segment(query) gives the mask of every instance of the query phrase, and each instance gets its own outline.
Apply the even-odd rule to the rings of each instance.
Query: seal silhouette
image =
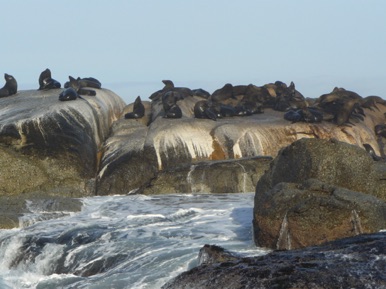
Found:
[[[125,114],[124,117],[127,119],[136,119],[141,118],[143,117],[145,112],[145,108],[141,100],[140,96],[138,96],[135,100],[134,104],[133,105],[133,111]]]
[[[165,112],[164,118],[170,118],[174,119],[181,118],[182,116],[182,112],[180,108],[177,104],[174,104],[174,105],[170,107],[168,111]]]
[[[17,82],[16,80],[13,76],[6,73],[4,74],[4,78],[6,82],[4,86],[0,89],[0,97],[6,97],[17,93]]]
[[[76,90],[72,87],[68,87],[59,94],[59,100],[62,101],[66,101],[75,100],[80,97]]]
[[[206,119],[210,119],[215,121],[217,120],[217,116],[216,114],[211,108],[208,101],[207,100],[203,100],[201,101],[197,101],[195,104],[194,108],[194,112],[195,118]]]
[[[69,76],[69,81],[65,83],[64,87],[67,88],[71,87],[76,90],[76,92],[80,95],[94,96],[96,95],[96,91],[94,90],[85,88],[85,87],[100,88],[101,86],[100,82],[97,80],[93,78],[84,78],[82,79],[78,77],[76,80],[73,76]]]
[[[50,69],[47,68],[40,74],[38,82],[39,82],[39,86],[38,90],[44,90],[60,88],[61,86],[60,82],[52,78]]]

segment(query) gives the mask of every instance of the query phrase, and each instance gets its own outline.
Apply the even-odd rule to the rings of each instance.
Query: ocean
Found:
[[[81,212],[46,212],[40,208],[39,204],[31,201],[27,204],[32,212],[20,218],[20,228],[0,231],[0,288],[5,289],[38,288],[36,289],[71,288],[117,289],[124,288],[159,288],[170,279],[197,265],[199,249],[206,244],[215,244],[245,256],[266,254],[268,252],[255,246],[252,239],[252,218],[254,193],[240,193],[236,194],[188,194],[148,196],[140,195],[104,196],[89,197],[81,199],[83,206]]]

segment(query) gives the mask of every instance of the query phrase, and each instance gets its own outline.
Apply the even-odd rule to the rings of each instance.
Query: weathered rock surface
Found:
[[[253,288],[330,288],[386,288],[386,232],[364,235],[339,240],[319,246],[311,247],[304,249],[285,251],[275,251],[263,256],[233,260],[225,256],[228,261],[220,263],[210,263],[199,266],[181,274],[163,286],[162,289],[215,288],[244,289]],[[219,259],[218,255],[213,259]]]
[[[386,162],[375,162],[363,149],[343,142],[313,139],[302,139],[281,150],[279,154],[273,161],[270,168],[259,180],[256,187],[253,224],[255,242],[260,246],[276,249],[291,249],[313,245],[340,238],[356,235],[360,233],[372,233],[386,228]]]
[[[183,165],[168,169],[158,172],[148,185],[140,188],[136,193],[149,194],[177,194],[182,192],[189,193],[226,193],[253,192],[258,180],[269,167],[272,157],[253,157],[251,158],[246,158],[229,160],[200,162],[193,165]]]
[[[124,106],[123,100],[111,91],[98,88],[96,97],[86,97],[72,101],[62,102],[57,99],[61,89],[44,91],[19,91],[16,95],[0,99],[0,163],[0,182],[5,185],[1,187],[0,194],[15,194],[42,191],[50,192],[70,196],[89,195],[87,187],[90,179],[95,178],[98,162],[98,152],[102,143],[108,136],[111,124],[119,117]]]
[[[96,96],[64,102],[57,100],[61,89],[41,91],[32,90],[20,91],[15,95],[0,99],[0,195],[10,198],[3,198],[3,206],[7,206],[7,199],[10,200],[9,207],[15,208],[15,199],[21,202],[20,206],[24,206],[24,200],[34,196],[43,197],[53,196],[74,197],[93,195],[95,191],[95,178],[98,167],[99,151],[104,140],[108,137],[111,125],[120,115],[125,104],[121,98],[109,90],[103,89],[96,90]],[[15,221],[16,216],[7,216],[3,209],[7,220]],[[11,200],[11,196],[16,198]]]
[[[136,120],[119,120],[119,126],[125,128],[120,132],[115,129],[112,137],[107,140],[104,147],[105,152],[97,182],[98,194],[117,194],[125,193],[142,186],[146,187],[149,177],[155,178],[157,172],[170,169],[176,166],[193,165],[199,162],[207,161],[246,158],[260,156],[276,156],[280,149],[301,138],[317,138],[328,139],[332,138],[359,146],[363,148],[363,144],[370,144],[379,156],[379,149],[378,144],[374,131],[375,124],[383,122],[384,118],[382,111],[366,111],[369,117],[353,126],[338,126],[330,122],[314,123],[292,123],[283,119],[283,112],[266,109],[264,113],[250,116],[224,118],[214,121],[207,119],[193,119],[193,105],[201,98],[194,96],[177,101],[184,115],[181,119],[166,119],[162,117],[162,102],[152,102],[151,109],[153,121],[147,128],[143,122]],[[134,163],[139,169],[132,168]]]

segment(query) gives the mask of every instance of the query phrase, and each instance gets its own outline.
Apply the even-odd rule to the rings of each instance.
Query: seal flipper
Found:
[[[209,108],[208,108],[204,110],[204,113],[207,118],[212,120],[217,121],[217,115]]]
[[[165,113],[164,118],[171,118],[175,119],[183,117],[182,116],[182,112],[180,108],[177,104],[175,104]]]
[[[94,90],[82,88],[79,88],[78,90],[78,94],[82,95],[91,96],[96,96],[96,91]]]

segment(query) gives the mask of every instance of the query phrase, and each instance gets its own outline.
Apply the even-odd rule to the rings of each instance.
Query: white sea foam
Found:
[[[138,195],[95,197],[83,199],[83,208],[81,212],[59,218],[39,221],[30,226],[21,229],[0,231],[0,284],[1,288],[140,288],[159,288],[172,277],[196,265],[199,249],[206,244],[216,244],[231,250],[238,251],[246,255],[260,254],[265,251],[256,248],[252,242],[251,223],[252,219],[253,193],[225,195],[178,195],[146,196]]]

